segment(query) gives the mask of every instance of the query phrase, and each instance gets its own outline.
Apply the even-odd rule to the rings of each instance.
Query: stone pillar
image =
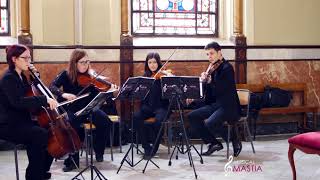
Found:
[[[129,32],[128,25],[128,0],[121,0],[121,27],[120,44],[121,48],[120,49],[120,84],[123,85],[128,78],[132,76],[133,76],[133,40],[132,36],[127,32]],[[121,118],[126,120],[130,120],[131,118],[131,113],[129,113],[133,110],[131,109],[130,102],[126,102],[122,101],[120,106],[120,110]]]
[[[233,26],[233,34],[231,38],[231,40],[235,45],[235,73],[236,83],[246,83],[247,81],[247,55],[246,57],[247,51],[247,47],[246,38],[243,33],[243,0],[234,0],[233,13],[234,11]]]
[[[18,43],[28,45],[32,45],[32,36],[30,32],[30,15],[29,0],[21,0],[20,3],[21,3],[20,8],[21,6],[20,20],[21,24],[20,25],[20,31],[18,37]]]
[[[126,34],[128,34],[129,30],[128,29],[128,7],[129,9],[128,4],[128,0],[121,0],[121,35]]]

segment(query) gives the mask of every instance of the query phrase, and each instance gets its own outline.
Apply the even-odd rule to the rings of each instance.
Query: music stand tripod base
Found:
[[[101,92],[94,98],[93,98],[87,106],[76,113],[75,112],[75,116],[89,115],[88,118],[90,122],[90,126],[89,133],[91,144],[93,143],[92,124],[92,113],[101,107],[101,106],[110,95],[112,95],[112,92]],[[103,175],[97,168],[93,163],[93,153],[92,149],[88,150],[91,152],[90,159],[90,164],[76,175],[76,176],[73,177],[72,180],[79,180],[79,178],[77,177],[81,176],[83,180],[84,179],[83,174],[86,170],[90,169],[91,171],[90,176],[91,174],[91,180],[93,180],[97,178],[101,180],[107,180],[107,178],[103,176]],[[94,177],[94,172],[96,173],[96,177]],[[92,146],[89,147],[92,148]]]
[[[171,167],[171,160],[175,150],[188,154],[190,165],[193,169],[195,177],[197,180],[197,175],[193,161],[191,153],[191,146],[196,151],[200,158],[201,165],[203,164],[203,160],[201,155],[194,146],[189,143],[189,139],[187,136],[186,130],[184,125],[184,121],[182,105],[182,96],[184,99],[189,98],[200,98],[201,94],[200,92],[201,88],[200,89],[201,85],[198,77],[189,77],[183,76],[181,77],[177,76],[172,77],[164,77],[161,79],[162,93],[162,97],[165,98],[170,99],[169,107],[168,108],[168,112],[164,121],[168,121],[168,116],[170,111],[174,103],[177,107],[175,108],[178,109],[180,120],[180,127],[182,130],[183,139],[186,143],[187,149],[185,152],[179,148],[176,142],[168,164]],[[159,140],[161,131],[163,130],[164,122],[161,125],[160,131],[157,136],[156,142]],[[145,165],[143,172],[144,173],[148,164],[149,160],[148,160]],[[152,153],[155,151],[152,149]]]
[[[129,77],[122,87],[116,99],[125,100],[131,100],[131,118],[132,116],[131,123],[131,142],[130,146],[125,155],[121,161],[120,166],[117,171],[117,175],[118,174],[124,162],[126,162],[130,167],[134,167],[138,164],[143,160],[143,158],[138,161],[139,162],[134,163],[134,148],[136,148],[139,153],[143,154],[143,152],[134,144],[133,139],[133,127],[134,129],[133,123],[134,109],[133,111],[134,105],[134,100],[143,100],[147,95],[155,80],[154,78],[144,77]],[[152,162],[155,166],[159,168],[158,164],[157,166],[152,160]],[[129,155],[130,153],[131,157],[130,159]]]

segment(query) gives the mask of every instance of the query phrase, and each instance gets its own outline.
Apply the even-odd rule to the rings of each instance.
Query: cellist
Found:
[[[13,45],[6,48],[6,57],[8,66],[8,70],[5,72],[0,81],[0,97],[1,101],[0,106],[0,117],[1,127],[0,138],[19,144],[23,144],[26,145],[26,149],[29,162],[25,176],[26,180],[36,180],[51,179],[50,167],[53,159],[47,152],[48,136],[48,130],[38,126],[31,118],[30,109],[45,107],[47,106],[51,109],[55,109],[58,104],[55,100],[45,96],[36,96],[26,97],[26,92],[30,86],[23,72],[29,69],[31,58],[30,51],[25,45]]]
[[[76,98],[79,93],[85,88],[90,92],[95,91],[95,89],[91,87],[87,88],[80,85],[78,81],[78,77],[83,76],[89,76],[90,65],[90,61],[86,51],[79,49],[75,49],[72,53],[69,60],[69,64],[67,70],[63,70],[52,82],[49,88],[53,94],[57,95],[59,101],[72,100]],[[105,159],[103,159],[105,144],[108,134],[107,129],[109,132],[112,122],[108,117],[106,113],[99,109],[99,110],[93,112],[92,117],[93,124],[96,126],[93,142],[93,146],[95,153],[96,161],[101,162]],[[85,139],[84,138],[83,127],[82,129],[81,124],[87,120],[88,115],[77,117],[73,114],[77,111],[85,107],[86,103],[73,103],[65,108],[68,112],[69,119],[72,126],[77,132],[81,140]],[[64,162],[65,167],[63,167],[63,171],[67,172],[79,167],[79,153],[69,156]],[[73,163],[72,158],[74,161]]]

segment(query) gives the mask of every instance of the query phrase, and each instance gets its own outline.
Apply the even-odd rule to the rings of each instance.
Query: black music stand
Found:
[[[170,110],[175,106],[177,111],[178,109],[180,119],[179,124],[182,131],[181,135],[182,147],[180,147],[176,142],[174,148],[170,156],[170,159],[168,165],[171,166],[171,160],[174,153],[177,149],[177,153],[180,152],[183,154],[187,153],[189,159],[190,165],[193,169],[196,180],[197,176],[196,172],[191,153],[191,148],[193,148],[200,157],[200,163],[203,164],[203,160],[201,155],[194,145],[190,143],[186,131],[184,124],[183,110],[182,103],[183,105],[182,99],[199,99],[202,95],[202,87],[199,77],[191,76],[171,76],[167,77],[162,77],[161,81],[162,93],[162,97],[165,99],[171,99],[168,108],[168,112],[164,121],[162,122],[160,130],[155,141],[156,142],[159,140],[162,129],[163,130],[165,122],[168,122],[168,118]],[[186,144],[186,151],[183,150],[183,140]],[[148,160],[145,165],[143,172],[144,173],[148,164],[149,160]],[[152,155],[154,152],[154,146],[151,153]],[[178,155],[177,154],[176,159],[177,159]]]
[[[88,118],[90,122],[90,128],[89,133],[91,144],[93,143],[92,124],[92,113],[97,110],[98,110],[108,97],[112,96],[113,92],[114,91],[111,91],[107,92],[99,92],[99,94],[94,97],[87,106],[82,109],[74,114],[76,116],[80,116],[84,115],[89,114],[89,116]],[[79,177],[80,175],[84,179],[83,175],[81,174],[83,173],[88,169],[90,168],[91,172],[91,180],[96,179],[97,177],[101,180],[103,180],[101,179],[107,180],[97,168],[93,163],[93,155],[92,148],[89,149],[91,155],[90,158],[90,164],[76,175],[76,176],[71,179],[74,180],[79,180],[78,176]],[[97,176],[94,179],[93,176],[93,172],[95,172]]]
[[[131,77],[127,79],[127,80],[121,89],[116,99],[125,100],[131,100],[131,130],[131,142],[130,147],[127,151],[120,164],[120,167],[118,168],[117,175],[120,170],[124,162],[128,163],[130,167],[134,167],[135,166],[143,160],[143,158],[141,159],[136,163],[134,163],[134,159],[133,153],[134,149],[132,148],[136,148],[138,153],[139,152],[143,154],[143,153],[133,142],[133,123],[134,109],[133,111],[134,104],[134,100],[141,100],[145,99],[145,98],[149,92],[155,80],[154,78],[147,77],[143,77],[139,76],[141,77]],[[151,161],[155,166],[159,168],[153,161]],[[129,154],[131,150],[131,158],[130,160]]]

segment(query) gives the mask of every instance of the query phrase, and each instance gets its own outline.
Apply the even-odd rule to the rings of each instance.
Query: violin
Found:
[[[155,73],[153,72],[151,76],[151,77],[156,79],[156,80],[160,79],[164,76],[173,76],[172,71],[171,69],[163,70],[164,68],[168,63],[171,57],[174,55],[178,48],[176,48],[166,61],[162,67]]]
[[[78,84],[83,87],[86,87],[90,85],[94,85],[94,87],[100,91],[107,91],[111,88],[113,84],[103,79],[99,78],[94,78],[92,77],[88,74],[79,74],[77,78]]]
[[[107,91],[111,89],[113,89],[118,90],[118,86],[106,80],[109,78],[99,75],[103,72],[104,68],[98,75],[93,69],[89,69],[87,74],[79,74],[77,78],[77,81],[80,86],[85,87],[83,90],[92,85],[99,91]],[[82,90],[81,92],[78,94],[81,94]]]
[[[211,81],[211,75],[223,62],[223,60],[217,60],[216,62],[212,63],[210,63],[205,73],[207,75],[203,78],[205,79],[202,79],[202,82],[205,82],[210,83]]]
[[[161,70],[156,73],[153,73],[151,76],[151,77],[156,79],[157,80],[158,80],[165,76],[173,76],[172,71],[173,70],[169,69],[167,70]]]

